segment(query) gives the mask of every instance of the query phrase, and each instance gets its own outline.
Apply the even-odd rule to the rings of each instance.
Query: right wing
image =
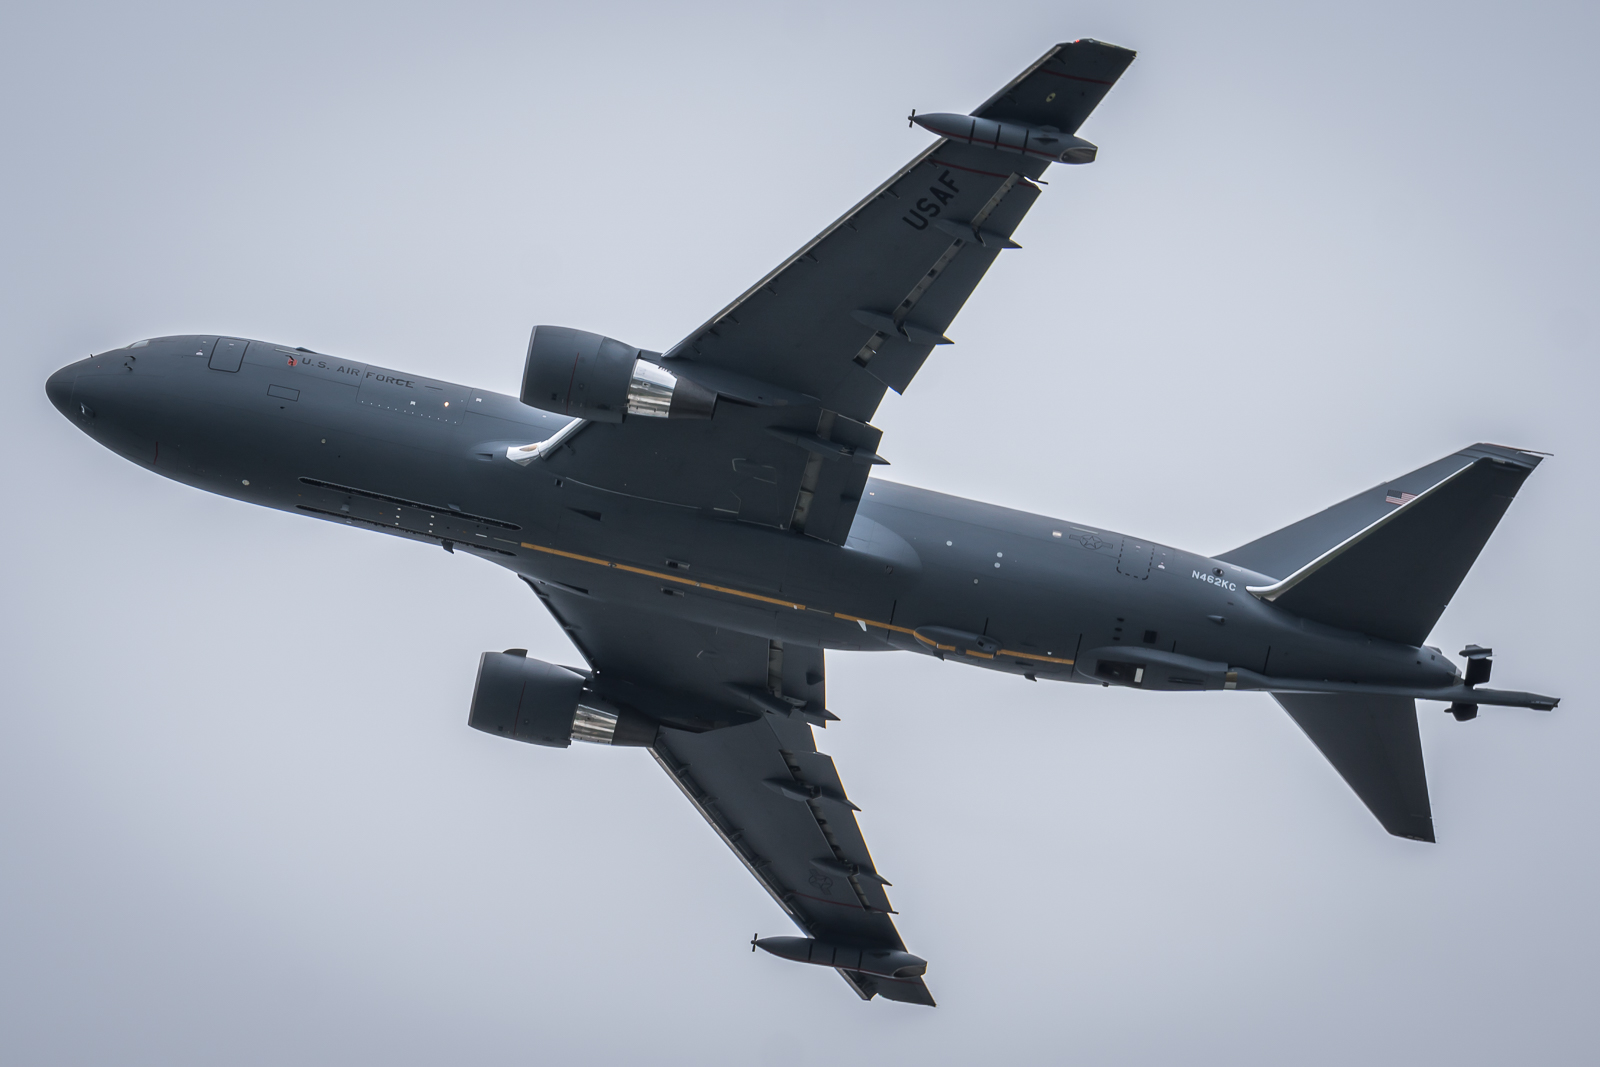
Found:
[[[818,942],[867,949],[906,950],[891,918],[893,911],[832,759],[817,750],[812,728],[835,718],[826,710],[823,651],[671,617],[606,599],[607,589],[528,581],[594,671],[592,684],[602,696],[665,723],[650,747],[654,757],[710,825],[798,927]],[[934,1005],[922,978],[894,978],[837,968],[858,995]]]
[[[976,117],[1055,128],[1066,134],[1075,134],[1134,58],[1135,52],[1101,42],[1086,39],[1058,45],[972,113]]]
[[[663,728],[651,752],[693,805],[799,928],[818,941],[862,947],[904,950],[884,888],[831,758],[816,750],[812,727],[803,721],[769,714],[753,723],[698,734]],[[839,973],[864,1000],[874,996],[931,1006],[935,1005],[922,977],[895,979],[839,968]]]

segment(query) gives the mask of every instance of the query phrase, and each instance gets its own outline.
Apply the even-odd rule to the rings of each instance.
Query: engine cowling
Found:
[[[589,675],[528,657],[525,650],[514,649],[503,652],[487,652],[482,655],[468,722],[470,727],[498,736],[549,747],[569,747],[572,740],[619,746],[647,746],[653,743],[659,725],[642,715],[597,697],[589,688]]]
[[[520,399],[525,404],[555,413],[617,424],[627,415],[681,419],[710,419],[714,411],[718,395],[643,358],[640,350],[601,335],[563,327],[536,325],[530,338]]]

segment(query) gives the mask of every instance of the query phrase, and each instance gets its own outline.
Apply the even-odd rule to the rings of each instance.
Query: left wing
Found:
[[[591,685],[607,699],[671,724],[657,732],[651,753],[695,807],[791,919],[819,945],[880,952],[906,949],[891,919],[893,911],[833,761],[817,750],[811,724],[827,724],[823,650],[760,638],[620,605],[554,582],[529,582],[595,672]],[[837,970],[864,1000],[876,995],[930,1006],[934,1003],[921,977],[894,977],[841,966]]]
[[[966,139],[939,126],[942,137],[827,229],[668,352],[665,363],[692,376],[700,366],[748,376],[816,398],[822,408],[862,422],[873,415],[886,387],[903,392],[935,345],[949,343],[944,333],[1002,249],[1017,247],[1011,235],[1041,191],[1034,181],[1049,167],[1048,159]],[[1050,127],[1071,136],[1135,57],[1131,50],[1084,39],[1055,46],[974,113],[974,117]]]
[[[943,136],[862,201],[668,352],[644,356],[722,397],[712,420],[702,422],[632,417],[619,424],[592,423],[547,461],[555,474],[602,488],[844,544],[870,468],[876,462],[880,432],[868,424],[887,389],[905,390],[935,346],[950,343],[944,332],[1002,250],[1017,247],[1011,236],[1042,190],[1036,183],[1050,161],[1002,142],[1016,131],[1067,141],[1135,57],[1130,50],[1086,40],[1056,46],[966,120],[930,126]]]

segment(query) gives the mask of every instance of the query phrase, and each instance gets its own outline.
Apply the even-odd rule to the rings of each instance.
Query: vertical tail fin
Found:
[[[1524,481],[1541,460],[1537,454],[1495,445],[1478,444],[1369,490],[1288,527],[1221,555],[1219,559],[1281,579],[1272,585],[1248,587],[1251,593],[1305,618],[1414,646],[1425,640]]]

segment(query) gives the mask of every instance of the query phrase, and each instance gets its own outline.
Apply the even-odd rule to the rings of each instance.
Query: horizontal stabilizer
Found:
[[[1304,694],[1274,693],[1274,698],[1282,705],[1390,834],[1431,843],[1435,840],[1415,706],[1412,698],[1355,694]]]
[[[1424,642],[1522,484],[1541,459],[1536,454],[1480,443],[1405,476],[1382,484],[1297,523],[1218,557],[1223,560],[1282,580],[1269,585],[1248,587],[1251,593],[1301,617],[1413,646]]]

